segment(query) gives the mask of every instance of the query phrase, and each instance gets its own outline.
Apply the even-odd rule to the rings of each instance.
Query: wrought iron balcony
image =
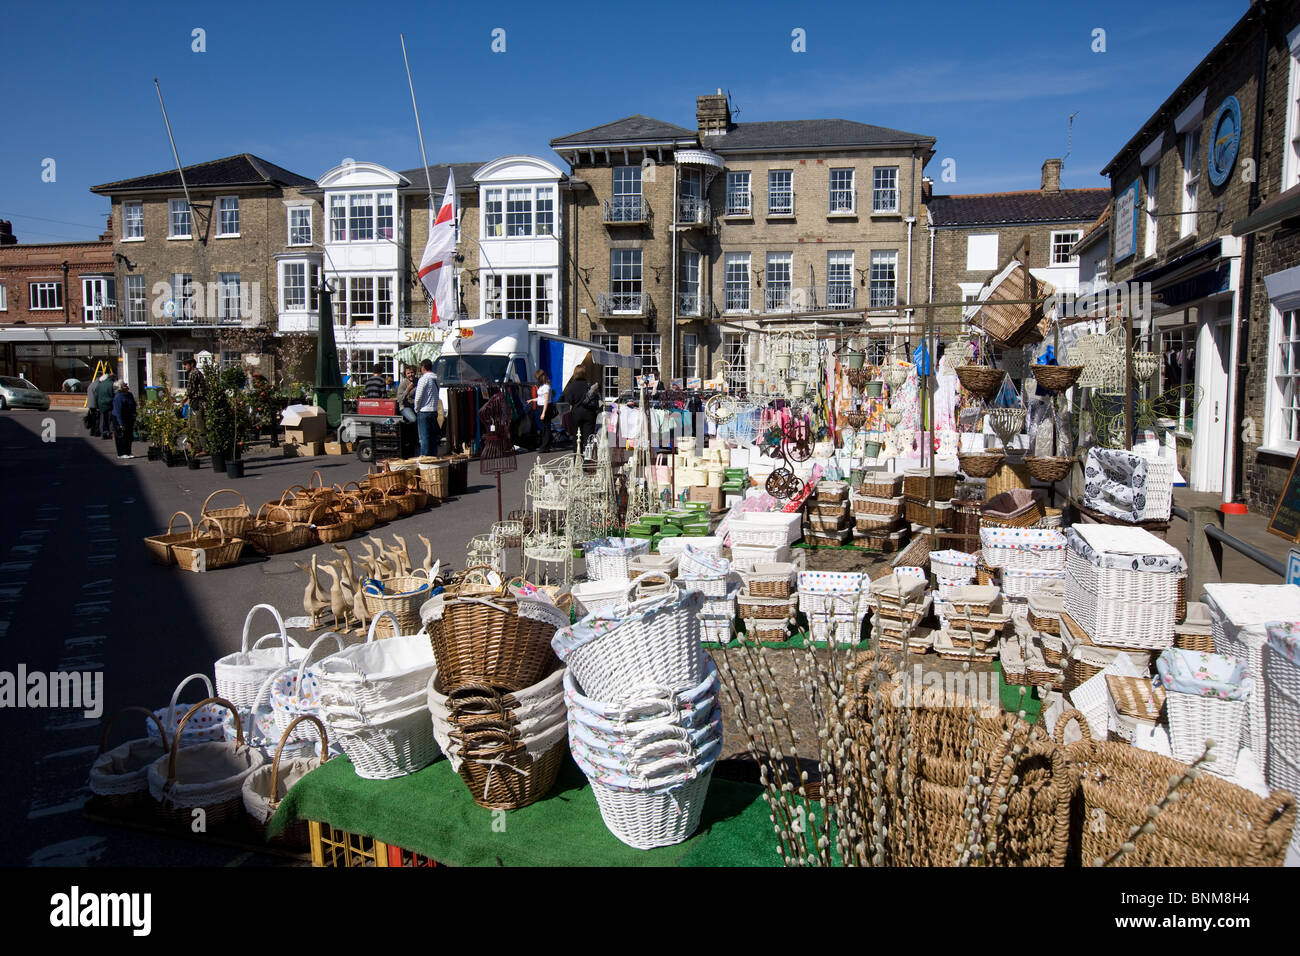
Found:
[[[682,317],[710,317],[712,313],[711,301],[709,296],[696,293],[678,293],[678,315]]]
[[[793,190],[769,190],[767,216],[779,216],[794,215],[795,210]]]
[[[651,220],[651,212],[648,202],[641,196],[619,196],[603,201],[603,216],[605,224],[616,225],[629,225],[646,224]]]
[[[843,189],[831,189],[829,195],[829,215],[850,215],[856,213],[856,194],[854,189],[850,188]]]
[[[794,290],[788,286],[769,286],[764,291],[764,308],[766,312],[788,312],[792,310]]]
[[[851,311],[857,307],[856,290],[849,282],[822,287],[770,287],[765,290],[765,311],[770,312],[822,312]]]
[[[724,288],[724,308],[726,312],[751,312],[751,290],[747,287],[742,288]]]
[[[679,198],[677,221],[679,225],[688,226],[708,226],[711,221],[711,205],[708,200],[692,196],[683,196]]]
[[[262,326],[264,320],[256,307],[251,315],[206,315],[198,308],[197,301],[189,308],[183,308],[174,315],[155,315],[149,303],[142,302],[122,313],[115,307],[104,306],[98,324],[104,327],[117,328],[256,328]]]
[[[598,310],[601,317],[612,318],[646,318],[653,316],[653,306],[650,296],[643,292],[630,293],[618,292],[610,292],[598,294]]]

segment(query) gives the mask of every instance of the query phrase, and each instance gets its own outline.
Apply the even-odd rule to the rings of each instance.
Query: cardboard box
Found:
[[[707,503],[711,512],[723,511],[724,506],[724,493],[721,487],[712,487],[696,485],[690,488],[690,500]]]
[[[297,457],[313,457],[325,454],[325,442],[303,442],[285,443],[284,448],[284,457],[288,458]]]
[[[326,410],[315,406],[296,405],[288,408],[283,412],[281,417],[285,432],[285,441],[301,444],[313,442],[324,442],[327,430]]]
[[[326,442],[324,445],[324,453],[327,455],[341,455],[350,454],[353,450],[353,443],[331,442]]]

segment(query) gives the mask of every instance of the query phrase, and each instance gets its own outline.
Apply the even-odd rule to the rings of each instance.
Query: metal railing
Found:
[[[724,288],[724,307],[727,312],[749,312],[751,308],[751,293],[748,287],[742,288]]]
[[[831,189],[829,195],[829,214],[851,214],[856,212],[855,191],[852,187],[843,189]]]
[[[600,293],[597,301],[599,314],[603,317],[642,317],[650,315],[653,307],[649,295],[643,292],[639,293],[616,293],[612,292]]]
[[[678,293],[678,315],[685,317],[708,316],[712,315],[710,297],[706,295],[702,296],[698,293]]]
[[[1286,579],[1286,566],[1283,561],[1228,533],[1223,527],[1223,514],[1218,508],[1206,507],[1187,509],[1174,505],[1171,513],[1188,524],[1187,553],[1189,570],[1186,592],[1190,600],[1196,600],[1203,591],[1206,584],[1223,579],[1223,548],[1227,547],[1253,561],[1268,571]]]
[[[752,214],[752,194],[749,189],[728,191],[726,195],[725,216],[748,216]]]
[[[792,190],[769,190],[767,214],[770,216],[787,215],[794,215],[794,194]]]
[[[603,201],[603,214],[604,222],[608,224],[637,224],[649,222],[651,214],[649,205],[643,196],[618,196]]]
[[[707,200],[692,196],[682,196],[679,200],[679,205],[677,218],[678,224],[690,226],[699,225],[708,225],[711,221],[711,205]]]

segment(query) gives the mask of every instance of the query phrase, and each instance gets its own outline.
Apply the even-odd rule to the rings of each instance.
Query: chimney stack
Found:
[[[1061,192],[1061,178],[1062,160],[1058,158],[1049,158],[1043,162],[1041,170],[1041,192],[1046,194]]]
[[[725,134],[730,125],[731,117],[727,96],[719,88],[715,94],[697,97],[697,122],[698,132],[701,136]]]
[[[0,246],[17,245],[17,240],[12,230],[12,225],[10,221],[0,220]]]

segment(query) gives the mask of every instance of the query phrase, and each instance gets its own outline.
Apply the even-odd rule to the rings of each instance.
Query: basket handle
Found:
[[[326,509],[326,513],[329,514],[329,504],[322,500],[313,507],[308,517],[307,524],[313,527],[317,525],[316,518],[318,513],[322,508]]]
[[[212,498],[220,494],[227,493],[233,494],[239,497],[242,505],[247,508],[246,500],[236,489],[218,489],[210,494],[204,501],[201,511],[201,515],[206,514],[210,502]]]
[[[1083,740],[1087,741],[1092,739],[1088,723],[1084,714],[1076,709],[1070,709],[1063,712],[1058,719],[1053,734],[1054,738],[1058,744],[1064,745],[1064,733],[1070,721],[1074,720],[1078,722],[1082,735]]]
[[[205,673],[194,673],[182,680],[175,689],[169,703],[168,710],[168,726],[176,727],[175,714],[174,714],[177,701],[182,690],[191,682],[196,679],[201,680],[206,687],[209,698],[215,694],[213,684]]]
[[[191,541],[196,544],[201,537],[201,532],[205,525],[210,524],[215,526],[220,536],[220,544],[223,545],[227,543],[227,536],[223,526],[218,519],[211,516],[203,516],[195,529]]]
[[[376,614],[371,620],[367,634],[366,643],[370,643],[375,640],[376,630],[379,620],[384,617],[388,617],[391,621],[391,625],[393,630],[393,636],[397,636],[401,634],[400,624],[394,613],[387,609],[383,609]]]
[[[323,479],[319,471],[315,469],[309,479],[307,487],[307,491],[320,490],[325,490]]]
[[[293,493],[297,490],[307,491],[302,485],[294,485],[284,491],[280,500],[279,504],[283,506],[288,501],[299,496]]]
[[[250,625],[254,616],[258,610],[265,610],[271,614],[275,620],[284,649],[286,666],[289,662],[288,635],[282,617],[274,607],[268,604],[257,604],[252,607],[246,616],[243,628],[241,644],[241,652],[246,653],[250,650],[249,640],[250,632]],[[276,635],[267,635],[268,638]]]
[[[269,803],[273,810],[280,803],[276,798],[278,783],[278,773],[282,751],[297,724],[303,721],[309,721],[316,725],[321,743],[321,751],[320,766],[329,759],[327,731],[323,723],[315,716],[308,714],[302,714],[292,719],[286,728],[278,743],[272,760]]]
[[[313,651],[321,644],[332,637],[336,643],[336,651],[341,651],[343,647],[343,637],[335,632],[329,631],[319,636],[310,646],[300,662],[297,672],[297,688],[301,688],[306,667],[311,660]]]
[[[192,518],[187,512],[181,511],[177,511],[172,515],[167,528],[167,535],[173,534],[173,527],[177,516],[185,516],[189,524],[191,537],[193,537],[194,529],[194,524]]]
[[[220,705],[233,713],[236,730],[236,743],[238,748],[244,746],[243,724],[237,709],[230,702],[223,698],[215,696],[211,696],[193,705],[185,714],[178,725],[173,739],[168,761],[168,769],[166,786],[169,790],[176,780],[176,764],[183,728],[190,718],[204,706],[213,703]]]
[[[99,755],[107,751],[111,728],[117,717],[126,712],[137,712],[145,715],[155,723],[159,731],[164,748],[169,747],[165,729],[162,722],[154,712],[144,707],[133,705],[121,708],[111,715],[106,722],[99,746]]]

